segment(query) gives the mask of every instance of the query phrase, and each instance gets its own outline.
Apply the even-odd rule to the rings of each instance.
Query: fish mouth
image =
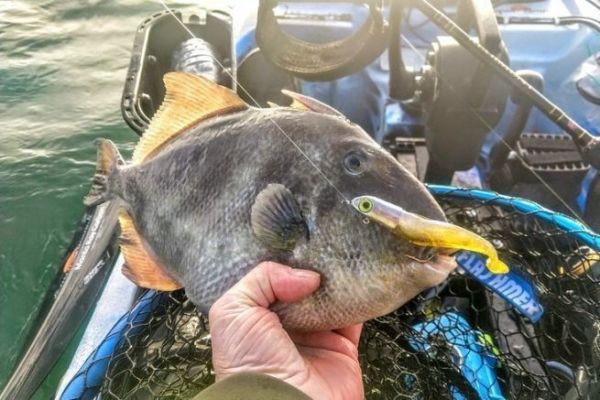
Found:
[[[458,266],[454,257],[453,256],[454,251],[451,249],[427,247],[420,247],[417,251],[417,255],[408,255],[408,257],[419,264],[423,267],[437,274],[442,274],[446,276],[455,270]]]
[[[439,254],[430,260],[423,263],[421,263],[423,267],[429,270],[438,274],[442,274],[446,276],[453,272],[458,266],[456,260],[450,255]]]

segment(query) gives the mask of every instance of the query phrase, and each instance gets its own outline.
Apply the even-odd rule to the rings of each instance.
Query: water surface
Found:
[[[47,288],[54,277],[83,210],[81,199],[88,189],[95,162],[94,138],[109,137],[128,155],[137,137],[122,120],[119,106],[121,93],[135,31],[140,21],[163,8],[158,1],[136,0],[54,1],[18,0],[0,2],[0,360],[0,389],[4,385],[28,333]],[[55,377],[47,382],[37,398],[50,398],[56,384]],[[167,1],[170,6],[179,7],[186,3]]]

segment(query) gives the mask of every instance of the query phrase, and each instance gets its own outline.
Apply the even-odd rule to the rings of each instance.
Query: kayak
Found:
[[[523,132],[510,155],[495,150],[498,141],[482,134],[476,156],[484,160],[463,171],[451,171],[450,180],[429,187],[450,220],[492,241],[519,276],[504,283],[476,272],[477,264],[467,256],[463,271],[391,315],[368,323],[360,346],[367,398],[387,398],[392,393],[421,393],[424,398],[502,398],[506,396],[525,398],[562,396],[575,399],[599,393],[600,356],[593,346],[598,338],[600,291],[598,282],[600,245],[599,236],[578,220],[582,215],[588,226],[600,228],[598,172],[580,157],[572,140],[554,135],[556,128],[540,113],[530,113],[526,106],[520,128],[536,129],[536,133]],[[0,399],[29,398],[72,339],[79,344],[55,394],[57,399],[94,398],[120,398],[129,394],[149,398],[158,390],[163,397],[196,392],[212,382],[206,321],[180,291],[169,294],[141,290],[122,275],[123,259],[115,245],[116,203],[88,209],[65,259],[71,270],[59,274],[36,332]],[[299,66],[272,62],[282,54],[265,42],[257,23],[266,11],[241,16],[231,10],[199,8],[192,16],[168,10],[145,19],[136,34],[121,105],[123,117],[134,133],[141,136],[165,95],[160,83],[164,73],[173,69],[202,75],[239,92],[242,98],[259,106],[283,102],[282,89],[301,92],[335,107],[365,129],[421,180],[446,180],[448,171],[438,168],[433,175],[430,160],[437,155],[431,139],[440,123],[422,119],[436,110],[433,104],[424,104],[422,112],[413,112],[413,104],[387,86],[399,56],[385,53],[373,58],[368,49],[356,50],[355,59],[363,64],[338,70],[324,64],[300,73],[293,70]],[[376,9],[350,4],[299,4],[275,12],[283,31],[311,42],[328,43],[351,36],[364,24],[382,28]],[[590,58],[578,53],[575,45],[592,36],[588,29],[565,29],[547,21],[528,20],[507,5],[496,8],[502,34],[514,65],[529,65],[528,58],[537,53],[537,69],[547,68],[559,55],[518,43],[522,34],[561,38],[572,56],[589,67]],[[405,10],[406,40],[412,43],[434,41],[440,31],[419,13]],[[592,92],[581,97],[572,92],[566,110],[586,127],[594,127],[596,108]],[[581,79],[559,65],[560,84],[549,78],[543,93],[557,97],[565,85]],[[492,119],[500,131],[514,129],[518,105],[515,101]],[[546,191],[545,183],[561,193],[568,193],[575,212]],[[420,43],[416,53],[399,62],[420,65],[427,48]],[[570,13],[586,9],[575,2],[564,1]],[[498,90],[496,102],[504,104],[511,95]],[[534,301],[543,306],[529,316],[525,311]],[[568,215],[560,214],[519,196],[525,196]],[[463,149],[457,149],[458,158],[472,156]],[[468,372],[473,365],[483,365],[478,373]],[[556,345],[555,339],[560,332],[568,332]],[[499,195],[490,188],[509,192],[510,196]],[[83,336],[74,335],[84,323]],[[448,186],[452,182],[471,189]],[[446,58],[433,67],[443,68]],[[544,185],[533,175],[543,176]],[[581,81],[582,91],[590,85]],[[434,344],[433,336],[444,339]],[[498,168],[493,162],[504,160]]]

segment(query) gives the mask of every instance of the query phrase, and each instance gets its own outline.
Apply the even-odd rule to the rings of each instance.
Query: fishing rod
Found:
[[[504,137],[498,134],[494,129],[493,124],[486,120],[474,106],[469,105],[468,109],[489,132],[498,138],[500,143],[502,143],[509,151],[513,151],[515,156],[521,163],[548,191],[554,197],[571,213],[573,217],[584,223],[581,219],[578,214],[560,194],[556,192],[548,182],[526,162],[523,158]],[[457,90],[451,82],[451,79],[447,79],[439,70],[436,70],[435,79],[444,84],[457,98],[461,96],[461,91]],[[420,53],[416,46],[406,36],[399,32],[400,38],[407,44],[417,57],[421,58],[424,63],[428,63],[426,57]],[[411,79],[404,79],[403,85],[411,88],[411,94],[415,89],[415,83],[411,84]],[[390,54],[390,65],[396,65],[397,69],[405,70],[406,67],[401,63],[393,63],[391,51]],[[391,11],[391,24],[393,29],[399,17]],[[403,0],[393,1],[392,6],[399,8],[404,5]],[[390,97],[397,98],[392,92],[390,87]],[[408,98],[409,94],[403,97]],[[408,72],[402,76],[407,76]],[[393,46],[400,45],[398,43]],[[520,131],[516,132],[520,135]],[[431,22],[431,19],[426,20]],[[527,107],[530,109],[531,105]],[[463,30],[459,27],[458,29]]]
[[[476,58],[487,66],[516,91],[524,96],[546,116],[568,134],[572,139],[582,157],[583,161],[596,169],[600,169],[600,140],[582,127],[555,104],[524,80],[484,47],[475,41],[453,21],[427,0],[412,0],[415,7],[447,33]]]

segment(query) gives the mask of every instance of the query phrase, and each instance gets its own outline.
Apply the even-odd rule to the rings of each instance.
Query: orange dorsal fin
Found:
[[[125,276],[139,286],[146,288],[164,291],[170,291],[178,289],[183,286],[179,283],[166,272],[166,270],[146,248],[135,226],[131,217],[126,212],[122,211],[119,218],[121,228],[120,247],[125,259],[125,264],[122,271]]]
[[[133,163],[140,163],[155,154],[163,145],[183,132],[187,128],[212,117],[246,109],[247,105],[236,93],[205,78],[181,72],[171,72],[164,75],[164,81],[166,93],[163,103],[152,119],[150,124],[135,148],[132,159]]]
[[[133,164],[139,164],[150,158],[159,151],[162,146],[199,122],[216,116],[246,109],[247,105],[238,97],[236,93],[207,79],[193,75],[179,72],[172,72],[164,75],[164,81],[166,93],[163,103],[152,119],[150,124],[135,148],[132,159]],[[183,286],[175,280],[151,253],[145,245],[130,215],[122,210],[119,220],[121,228],[121,249],[125,259],[123,270],[124,275],[141,287],[167,291],[179,289]]]

